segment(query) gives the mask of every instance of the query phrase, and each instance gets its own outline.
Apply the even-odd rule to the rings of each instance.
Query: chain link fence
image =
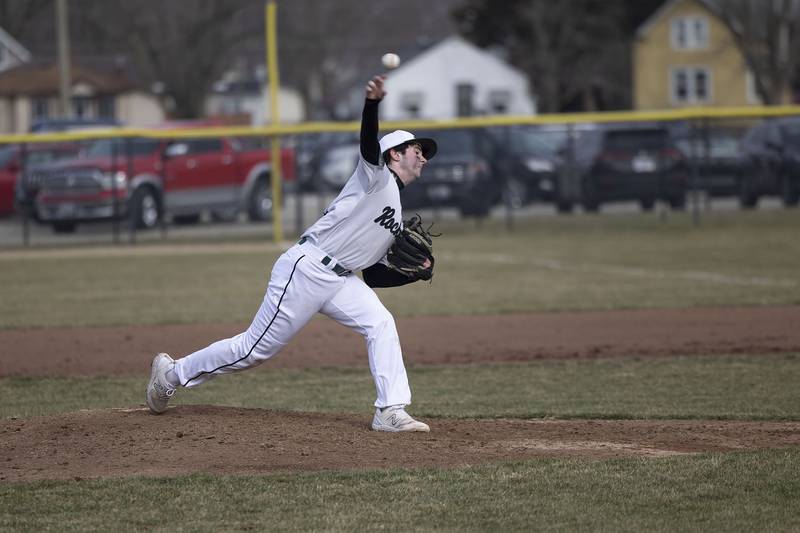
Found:
[[[615,211],[619,209],[690,211],[696,224],[717,199],[729,208],[752,209],[760,205],[796,207],[800,193],[800,110],[793,106],[765,108],[700,109],[652,113],[606,113],[525,117],[481,117],[448,121],[418,121],[383,123],[383,130],[405,129],[437,139],[440,152],[426,165],[421,179],[403,192],[404,210],[426,210],[435,218],[504,218],[509,229],[517,218],[537,214],[563,215]],[[118,129],[0,137],[0,247],[45,246],[80,243],[131,243],[184,239],[276,238],[273,224],[277,216],[291,239],[318,217],[348,179],[358,159],[358,123],[311,123],[268,128],[213,128],[170,130],[138,130]],[[277,200],[273,197],[270,141],[280,137],[281,185]]]

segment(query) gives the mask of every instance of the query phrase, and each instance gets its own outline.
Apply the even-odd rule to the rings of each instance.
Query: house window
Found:
[[[49,118],[49,111],[48,100],[42,97],[32,98],[31,107],[31,112],[32,120],[43,120]]]
[[[113,96],[103,96],[98,98],[97,103],[97,114],[98,118],[111,119],[115,119],[115,102]]]
[[[674,18],[672,21],[670,35],[672,48],[678,50],[692,50],[708,48],[709,42],[709,27],[707,17],[700,16]]]
[[[215,152],[219,152],[223,150],[222,141],[219,139],[207,138],[202,138],[198,139],[190,139],[187,141],[188,147],[188,154],[198,154]]]
[[[693,72],[694,80],[694,95],[697,101],[702,102],[708,102],[708,75],[706,69],[697,69]]]
[[[672,91],[673,97],[673,101],[680,102],[687,102],[689,98],[687,71],[680,69],[673,72]]]
[[[762,104],[761,99],[757,92],[755,77],[752,71],[748,69],[746,73],[745,79],[746,85],[746,101],[751,104]]]
[[[421,92],[412,92],[404,93],[401,97],[401,107],[410,118],[419,118],[421,114],[423,96]]]
[[[457,107],[456,111],[456,115],[460,117],[465,116],[471,116],[475,114],[474,105],[474,95],[475,89],[474,85],[467,83],[461,83],[456,86],[456,103]]]
[[[228,97],[222,99],[221,110],[223,115],[236,115],[242,113],[243,109],[241,98],[233,95],[229,95]]]
[[[91,115],[91,99],[88,97],[78,96],[80,97],[73,97],[71,102],[72,104],[72,113],[75,118],[89,118]]]
[[[492,90],[489,94],[489,108],[491,113],[496,114],[506,114],[509,110],[511,98],[511,93],[507,90]]]
[[[672,69],[671,78],[671,95],[673,103],[680,104],[697,104],[710,103],[712,100],[711,87],[711,76],[710,69],[703,67],[681,67]]]

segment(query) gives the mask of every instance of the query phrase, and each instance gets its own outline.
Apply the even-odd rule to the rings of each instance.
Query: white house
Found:
[[[254,126],[262,126],[271,122],[271,116],[269,86],[261,79],[255,79],[227,82],[221,81],[216,84],[211,94],[206,98],[205,107],[205,113],[209,116],[220,116],[241,117]],[[305,107],[301,96],[297,91],[287,87],[280,87],[278,93],[278,110],[280,123],[297,123],[305,120]]]
[[[452,36],[411,58],[387,76],[386,89],[390,96],[381,103],[381,118],[391,120],[415,119],[444,119],[465,116],[504,114],[513,115],[530,115],[536,113],[536,102],[530,92],[528,80],[525,74],[494,55],[471,44],[457,36]]]
[[[29,51],[25,48],[9,34],[0,27],[0,72],[30,61],[31,55]]]

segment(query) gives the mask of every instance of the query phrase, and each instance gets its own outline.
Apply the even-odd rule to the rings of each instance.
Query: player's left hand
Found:
[[[430,228],[424,228],[420,217],[416,215],[409,220],[405,222],[403,230],[397,235],[387,254],[387,261],[390,269],[401,273],[413,281],[424,280],[428,281],[432,279],[434,266],[434,261],[431,237],[440,235],[430,234]]]

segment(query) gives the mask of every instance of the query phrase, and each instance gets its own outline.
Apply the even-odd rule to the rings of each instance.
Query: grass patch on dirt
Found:
[[[417,531],[450,530],[471,531],[787,531],[800,529],[800,480],[796,474],[800,448],[725,454],[711,454],[653,459],[579,460],[538,459],[524,462],[447,470],[330,472],[286,475],[224,476],[196,475],[164,479],[134,478],[107,480],[0,484],[0,529],[17,531],[170,530],[215,531],[223,530],[336,531],[372,530]]]
[[[606,216],[539,217],[520,220],[510,232],[499,222],[444,222],[436,226],[444,235],[436,240],[437,270],[432,284],[418,283],[402,289],[380,289],[381,298],[397,315],[470,314],[536,311],[709,306],[784,305],[800,304],[800,240],[796,239],[800,218],[800,210],[707,213],[697,227],[689,214],[673,214],[663,220],[653,213]],[[11,252],[0,256],[4,282],[0,290],[0,328],[248,321],[259,305],[278,249],[269,243],[251,245],[236,243],[170,245],[74,249]]]
[[[598,359],[594,360],[547,360],[519,363],[417,367],[408,369],[415,400],[410,411],[423,417],[534,418],[549,416],[561,418],[695,419],[800,420],[800,354],[760,356],[730,356]],[[280,369],[270,370],[267,364],[254,371],[220,377],[197,389],[178,391],[173,404],[208,404],[299,411],[363,412],[369,418],[375,393],[371,376],[366,368]],[[0,417],[26,417],[85,409],[143,405],[147,375],[131,378],[0,378]]]

